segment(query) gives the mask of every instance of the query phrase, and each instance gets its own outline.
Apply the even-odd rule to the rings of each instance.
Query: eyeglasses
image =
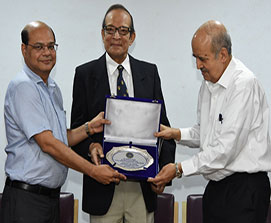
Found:
[[[58,46],[59,45],[55,43],[51,43],[47,45],[41,44],[34,44],[36,45],[29,44],[25,44],[30,46],[37,51],[42,52],[40,51],[44,51],[47,46],[47,49],[52,52],[55,52],[57,50]]]
[[[108,34],[112,35],[116,33],[117,30],[119,34],[120,35],[124,36],[127,35],[130,31],[131,33],[131,28],[125,26],[121,26],[117,28],[117,27],[110,25],[106,26],[103,27],[105,28],[103,28],[107,34]]]

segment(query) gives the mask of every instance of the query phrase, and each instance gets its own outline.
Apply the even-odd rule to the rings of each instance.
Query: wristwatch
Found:
[[[89,130],[88,123],[87,121],[84,125],[86,134],[89,136],[87,137],[91,137],[90,131]]]
[[[182,177],[182,173],[180,172],[178,167],[178,163],[175,163],[176,175],[177,178],[181,178]]]

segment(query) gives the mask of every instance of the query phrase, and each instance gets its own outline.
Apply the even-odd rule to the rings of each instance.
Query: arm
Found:
[[[164,185],[165,185],[171,181],[176,177],[176,167],[174,163],[170,163],[168,164],[162,168],[162,170],[157,174],[155,178],[148,178],[148,180],[147,181],[155,185],[159,189],[164,187]],[[183,173],[181,163],[178,163],[178,168],[181,173]]]
[[[212,133],[209,137],[207,143],[204,143],[201,151],[190,159],[182,162],[182,168],[186,176],[187,175],[203,174],[206,175],[212,174],[220,170],[224,170],[226,172],[230,171],[231,167],[230,166],[236,165],[235,161],[239,154],[250,147],[247,143],[249,138],[256,137],[252,132],[256,129],[261,128],[260,124],[255,125],[255,120],[259,119],[261,124],[263,115],[261,107],[264,102],[262,100],[262,93],[257,81],[253,78],[239,78],[232,85],[228,87],[224,102],[219,112],[223,115],[223,123],[219,121],[217,113],[215,116],[215,120],[212,126]]]
[[[159,137],[165,139],[172,139],[176,140],[179,144],[185,145],[190,147],[194,147],[198,148],[199,146],[199,125],[195,125],[194,127],[188,128],[184,128],[182,129],[169,127],[161,124],[160,127],[160,132],[156,132],[154,135],[157,137]]]
[[[157,191],[163,191],[164,188],[166,184],[167,184],[175,178],[176,174],[176,168],[174,163],[170,163],[166,165],[165,165],[157,175],[155,178],[149,178],[148,181],[149,182],[155,185],[157,189]],[[160,132],[155,133],[156,138],[157,137],[160,137],[164,139],[173,139],[179,141],[181,138],[181,133],[180,129],[174,128],[169,127],[161,124],[160,128]],[[182,173],[182,171],[181,164],[178,164],[179,171]]]
[[[160,137],[166,139],[173,139],[177,141],[177,143],[194,148],[199,148],[200,146],[200,128],[201,108],[201,98],[200,96],[202,93],[203,88],[201,87],[198,98],[197,115],[197,125],[196,123],[193,127],[187,128],[183,128],[179,129],[175,128],[170,128],[168,127],[169,126],[161,125],[159,133],[155,133],[155,137]]]
[[[118,183],[120,179],[125,180],[126,178],[125,176],[112,169],[108,165],[104,165],[96,166],[92,164],[77,154],[69,148],[63,143],[55,138],[52,133],[52,132],[47,130],[33,136],[35,140],[43,151],[43,152],[47,153],[53,157],[58,161],[64,165],[73,169],[81,172],[93,178],[99,182],[105,184],[109,184],[110,182],[114,182]]]
[[[51,116],[49,115],[51,110],[50,107],[45,108],[44,104],[43,104],[39,93],[37,90],[37,86],[32,82],[27,80],[17,85],[10,91],[11,93],[9,96],[13,106],[11,106],[9,111],[11,116],[19,129],[23,132],[25,136],[30,142],[34,143],[34,139],[42,151],[48,154],[61,163],[76,170],[80,171],[92,176],[101,183],[107,184],[111,182],[119,182],[115,177],[120,177],[120,179],[125,179],[125,177],[116,172],[108,166],[105,165],[99,168],[93,167],[93,165],[86,160],[76,154],[62,142],[55,137],[52,133],[54,124],[60,125],[56,118],[52,124]],[[57,136],[66,142],[66,135],[64,132],[61,138],[59,133]],[[63,124],[65,119],[63,110],[62,122]],[[62,124],[63,130],[67,125]],[[58,105],[62,108],[62,102]],[[31,111],[28,109],[31,108]]]
[[[181,133],[180,129],[174,128],[169,127],[161,124],[160,127],[160,132],[157,132],[154,134],[156,137],[160,137],[167,140],[172,139],[177,140],[175,141],[180,141],[181,137]]]
[[[218,121],[214,126],[214,134],[207,144],[203,147],[201,152],[189,159],[179,163],[179,170],[187,175],[200,174],[211,174],[219,170],[223,170],[228,171],[227,167],[234,164],[236,158],[244,148],[246,148],[247,139],[250,138],[250,133],[251,129],[256,129],[261,128],[260,126],[264,119],[264,114],[261,113],[260,105],[265,103],[262,95],[263,95],[258,85],[255,80],[248,83],[243,82],[235,85],[227,99],[227,103],[224,105],[223,114],[223,124]],[[159,173],[155,179],[151,179],[148,181],[160,185],[160,183],[166,182],[172,178],[172,174],[174,171],[172,167],[164,167],[166,168]]]
[[[172,128],[168,126],[162,125],[160,125],[160,132],[156,132],[155,135],[156,137],[160,137],[164,139],[171,139],[175,140],[179,143],[190,147],[199,147],[200,129],[200,124],[197,124],[193,126],[194,127],[184,129]],[[174,163],[172,162],[163,167],[160,172],[159,172],[155,178],[149,178],[148,181],[149,182],[153,184],[158,188],[159,188],[173,180],[176,176],[176,167]],[[199,96],[197,115],[198,119],[198,123],[200,123],[200,98]],[[181,163],[178,163],[178,168],[181,174],[183,172]],[[202,89],[203,88],[201,88],[200,93]]]
[[[187,146],[192,147],[199,148],[200,144],[200,119],[201,115],[200,110],[201,99],[199,96],[197,112],[197,116],[198,122],[193,127],[187,128],[180,128],[182,129],[176,128],[172,128],[166,125],[160,125],[160,132],[156,132],[154,136],[169,140],[170,139],[176,140],[178,143]],[[201,94],[202,88],[200,89],[199,95]]]
[[[68,142],[70,146],[73,146],[77,144],[88,137],[85,125],[83,125],[71,130],[67,130],[67,132]],[[110,121],[103,118],[104,116],[104,112],[100,112],[95,118],[88,122],[87,123],[87,128],[91,136],[92,135],[103,131],[103,124],[110,124]]]

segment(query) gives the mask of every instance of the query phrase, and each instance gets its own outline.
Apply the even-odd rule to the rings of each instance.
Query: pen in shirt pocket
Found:
[[[221,123],[222,125],[223,122],[223,118],[221,113],[219,113],[219,115],[218,119]]]

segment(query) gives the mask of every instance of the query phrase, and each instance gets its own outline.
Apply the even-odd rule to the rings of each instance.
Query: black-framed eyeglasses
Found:
[[[58,44],[54,43],[50,43],[46,45],[44,44],[33,44],[35,45],[29,44],[25,44],[30,46],[37,51],[42,52],[40,51],[44,51],[47,46],[47,49],[52,52],[55,52],[57,50],[58,46]]]
[[[114,34],[118,31],[119,35],[125,36],[126,35],[131,32],[131,28],[124,26],[116,27],[112,25],[107,25],[109,26],[104,26],[104,28],[103,28],[107,34],[113,35]]]

